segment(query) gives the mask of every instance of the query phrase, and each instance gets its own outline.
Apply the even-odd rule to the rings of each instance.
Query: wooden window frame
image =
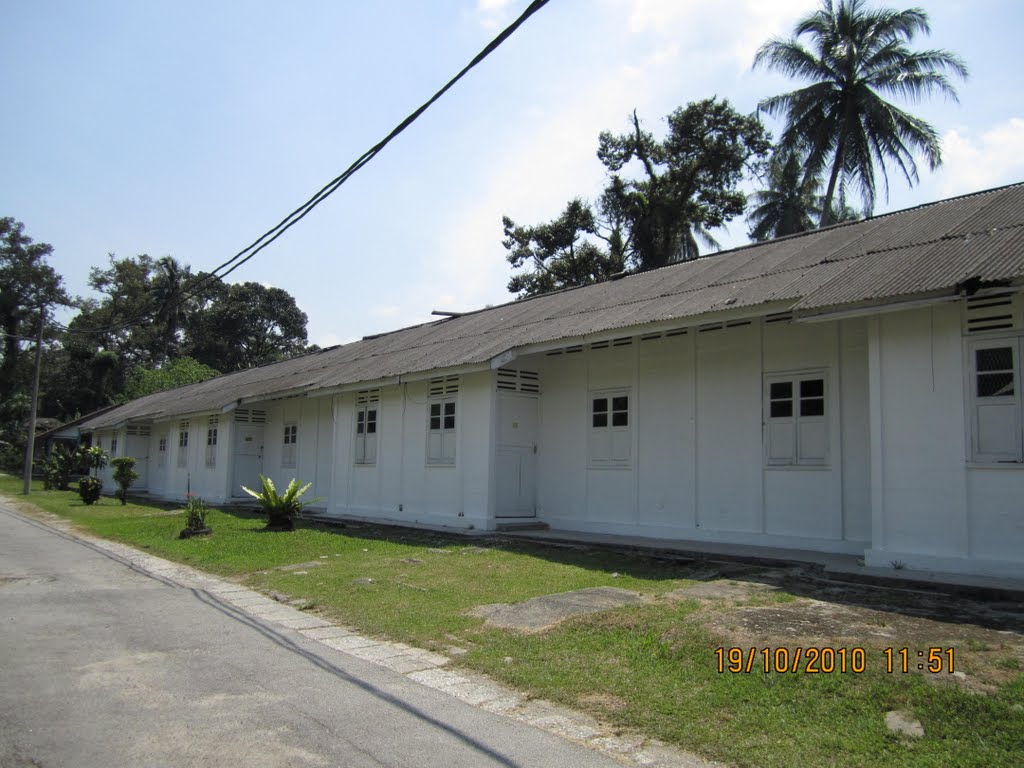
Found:
[[[295,468],[297,464],[298,445],[297,441],[298,427],[297,422],[285,422],[283,426],[281,464],[282,468]]]
[[[1022,401],[1021,362],[1024,351],[1024,336],[1014,334],[1010,335],[967,338],[965,353],[965,392],[967,404],[968,436],[968,459],[972,464],[992,466],[1018,465],[1024,463],[1024,418],[1022,414]],[[981,432],[981,410],[995,406],[1004,412],[998,416],[997,422],[1010,424],[1009,444],[1005,450],[997,451],[984,448]],[[984,371],[977,368],[978,351],[1000,348],[1009,348],[1011,352],[1011,366],[1005,369]],[[980,377],[998,375],[998,373],[1011,373],[1013,390],[1012,394],[988,395],[978,395]]]
[[[832,408],[828,369],[805,369],[807,370],[766,373],[764,377],[763,402],[763,427],[764,461],[766,468],[783,468],[788,467],[817,469],[830,468]],[[823,429],[822,442],[823,448],[822,455],[808,455],[803,452],[802,429],[819,423]],[[788,457],[773,456],[773,426],[783,426],[791,423],[792,442]],[[789,385],[789,396],[774,390],[773,385]],[[820,389],[803,386],[821,381]],[[820,413],[804,412],[816,410],[820,404]],[[788,403],[788,408],[774,408]],[[789,413],[776,413],[785,410]]]
[[[183,422],[179,425],[178,434],[178,444],[177,459],[176,463],[178,468],[188,468],[189,436],[190,426],[189,422]]]
[[[377,462],[377,457],[379,445],[380,407],[379,402],[356,404],[354,423],[354,464],[358,466],[375,466]],[[369,418],[372,413],[373,419]],[[372,451],[368,449],[372,446]]]
[[[456,465],[457,455],[459,412],[457,394],[431,397],[427,399],[427,431],[426,464],[430,467],[452,467]],[[446,438],[450,438],[452,446],[450,455],[446,455],[444,449]],[[437,451],[431,450],[434,444],[440,447]],[[438,413],[434,413],[436,407]],[[435,427],[435,418],[437,422]]]
[[[630,469],[633,464],[633,432],[635,417],[635,412],[631,387],[593,390],[588,392],[587,405],[587,427],[588,441],[587,450],[588,468],[593,469]],[[616,435],[627,448],[627,455],[617,457],[613,455]],[[599,450],[598,445],[606,446]]]

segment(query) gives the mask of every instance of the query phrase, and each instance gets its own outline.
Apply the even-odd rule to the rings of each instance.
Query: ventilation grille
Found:
[[[969,334],[990,331],[1015,329],[1020,327],[1020,317],[1019,304],[1014,294],[1005,293],[969,298],[965,301],[964,319],[965,333]]]
[[[128,436],[136,436],[149,437],[151,433],[151,429],[149,426],[137,425],[129,425],[126,431]]]
[[[183,420],[179,422],[179,431],[188,431],[190,424],[188,420]]]
[[[380,398],[380,389],[371,389],[369,390],[361,390],[356,393],[356,404],[359,405],[374,404],[379,402]]]
[[[267,419],[265,410],[253,409],[236,409],[234,412],[234,422],[241,423],[264,424]]]
[[[429,391],[429,396],[437,396],[457,394],[459,390],[459,376],[435,377],[430,380]]]
[[[540,392],[539,373],[524,370],[501,369],[497,370],[497,390],[535,394]]]
[[[786,312],[781,312],[767,315],[764,322],[767,324],[782,323],[787,323],[792,321],[792,313]]]
[[[208,427],[217,427],[219,423],[219,416],[213,415],[208,418]]]

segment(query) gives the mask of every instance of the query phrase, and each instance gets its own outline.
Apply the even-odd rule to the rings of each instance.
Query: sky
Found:
[[[354,161],[446,82],[529,4],[527,0],[305,0],[293,3],[259,0],[0,0],[4,41],[0,46],[0,214],[24,222],[26,235],[55,247],[50,261],[73,294],[89,295],[88,270],[116,257],[171,255],[198,271],[212,269],[252,242]],[[756,48],[772,35],[789,36],[796,20],[817,7],[812,0],[553,0],[354,177],[284,236],[228,278],[285,288],[309,316],[309,341],[327,346],[429,320],[431,310],[465,311],[510,300],[501,216],[529,225],[553,219],[572,197],[597,198],[606,176],[595,154],[600,131],[625,132],[633,109],[654,135],[664,135],[664,117],[680,105],[718,95],[746,114],[762,98],[799,87],[775,73],[751,67]],[[933,30],[912,47],[950,49],[966,59],[972,77],[958,86],[959,103],[940,98],[903,106],[932,123],[942,136],[944,163],[933,173],[921,162],[921,183],[912,189],[896,174],[874,210],[879,213],[1024,180],[1024,85],[1017,63],[1024,12],[1019,0],[920,0]],[[726,248],[746,244],[747,225],[738,219],[716,235]]]

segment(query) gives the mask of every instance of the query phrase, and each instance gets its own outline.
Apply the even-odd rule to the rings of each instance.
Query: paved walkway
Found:
[[[258,766],[556,766],[560,768],[625,765],[703,768],[711,764],[642,737],[622,737],[588,716],[525,697],[471,672],[449,669],[449,658],[406,645],[368,638],[233,583],[122,545],[84,535],[57,517],[27,518],[0,498],[0,757],[2,766]]]

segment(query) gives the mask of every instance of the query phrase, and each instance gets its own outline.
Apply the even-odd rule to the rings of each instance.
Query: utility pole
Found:
[[[34,376],[25,460],[23,492],[25,496],[30,494],[34,453],[34,444],[40,379],[43,332],[45,317],[45,304],[40,304],[39,327],[36,342]]]

